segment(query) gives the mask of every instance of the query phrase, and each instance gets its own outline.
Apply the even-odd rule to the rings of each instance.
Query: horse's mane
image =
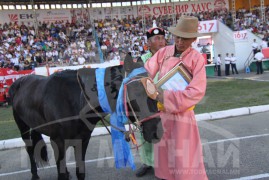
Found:
[[[59,71],[54,73],[50,76],[48,77],[67,77],[71,76],[73,77],[75,73],[76,75],[78,70],[74,70],[66,69],[67,70]],[[120,68],[120,70],[122,66],[123,68],[123,65],[119,65],[115,66],[105,67],[108,69]],[[90,69],[94,70],[97,68],[91,68]]]
[[[67,77],[74,76],[75,73],[76,75],[77,71],[78,70],[70,70],[69,69],[65,70],[56,72],[50,76],[48,77]]]

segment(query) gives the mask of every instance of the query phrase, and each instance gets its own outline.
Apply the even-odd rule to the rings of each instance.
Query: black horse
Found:
[[[85,179],[85,154],[93,130],[96,124],[100,119],[105,117],[108,114],[103,112],[98,100],[98,92],[96,86],[96,80],[95,69],[81,69],[79,70],[68,70],[56,73],[48,77],[33,75],[23,77],[14,82],[10,88],[9,92],[13,108],[13,115],[21,134],[22,138],[26,145],[26,149],[30,159],[31,167],[32,179],[39,179],[37,172],[37,163],[48,161],[46,146],[41,134],[44,134],[50,137],[52,147],[53,147],[58,173],[58,179],[69,179],[69,173],[66,167],[65,153],[67,148],[70,146],[74,147],[76,166],[76,174],[78,179]],[[147,118],[154,114],[157,110],[156,102],[147,97],[144,88],[129,88],[129,86],[134,84],[130,82],[127,86],[129,96],[128,107],[132,107],[132,111],[128,108],[130,115],[129,119],[133,122]],[[121,86],[125,73],[123,66],[106,67],[104,84],[109,103],[112,109],[115,109],[120,86]],[[147,121],[143,121],[141,127],[143,135],[146,141],[151,142],[158,142],[162,135],[162,129],[159,117],[154,117]],[[147,76],[145,73],[138,76]]]

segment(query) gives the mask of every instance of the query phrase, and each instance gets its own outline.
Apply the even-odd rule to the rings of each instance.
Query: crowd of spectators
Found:
[[[132,56],[136,58],[148,50],[146,37],[144,32],[155,24],[160,27],[166,28],[173,25],[174,20],[180,18],[180,13],[175,16],[167,15],[156,17],[146,16],[144,26],[141,17],[126,19],[116,19],[94,20],[92,24],[77,22],[69,22],[57,21],[53,23],[43,22],[38,22],[38,29],[36,32],[34,27],[23,23],[19,24],[15,23],[11,23],[0,24],[0,67],[14,68],[15,70],[32,69],[38,66],[49,64],[51,66],[58,65],[73,65],[89,63],[100,63],[98,48],[99,44],[104,58],[104,61],[115,60],[119,60],[123,58],[127,52],[131,52]],[[251,10],[252,12],[242,9],[236,12],[236,21],[233,22],[231,11],[223,10],[208,12],[203,12],[189,15],[197,16],[200,21],[216,19],[224,23],[234,30],[251,29],[253,33],[262,34],[265,40],[269,41],[268,24],[269,15],[267,7],[265,10],[266,19],[265,23],[261,23],[261,14],[258,8]],[[172,43],[172,36],[167,31],[165,36],[168,44]],[[93,34],[95,30],[98,37],[98,43],[97,45]],[[95,28],[93,30],[93,24]]]

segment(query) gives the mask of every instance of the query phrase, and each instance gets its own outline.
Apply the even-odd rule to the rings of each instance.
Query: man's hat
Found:
[[[169,33],[170,31],[173,35],[185,38],[194,38],[200,36],[200,34],[198,32],[198,18],[197,18],[193,16],[188,16],[182,15],[184,16],[181,16],[177,23],[176,27],[169,27],[168,29]]]
[[[165,36],[165,32],[162,28],[156,27],[154,27],[150,29],[146,32],[147,38],[148,39],[156,35],[161,35]]]

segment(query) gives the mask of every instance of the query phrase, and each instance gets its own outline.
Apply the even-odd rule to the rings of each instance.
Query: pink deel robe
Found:
[[[195,117],[194,111],[189,109],[191,107],[197,104],[202,99],[205,94],[206,88],[206,74],[203,56],[197,51],[191,48],[189,48],[182,53],[180,57],[173,57],[175,49],[175,45],[167,46],[161,49],[151,58],[146,62],[145,67],[149,73],[150,77],[154,78],[157,72],[159,72],[159,79],[163,76],[182,60],[185,66],[193,75],[193,79],[184,91],[178,91],[164,90],[164,102],[165,112],[161,112],[161,116],[164,133],[160,142],[154,145],[155,174],[159,179],[176,180],[204,180],[208,179],[206,173],[204,165],[201,141],[197,124]]]

